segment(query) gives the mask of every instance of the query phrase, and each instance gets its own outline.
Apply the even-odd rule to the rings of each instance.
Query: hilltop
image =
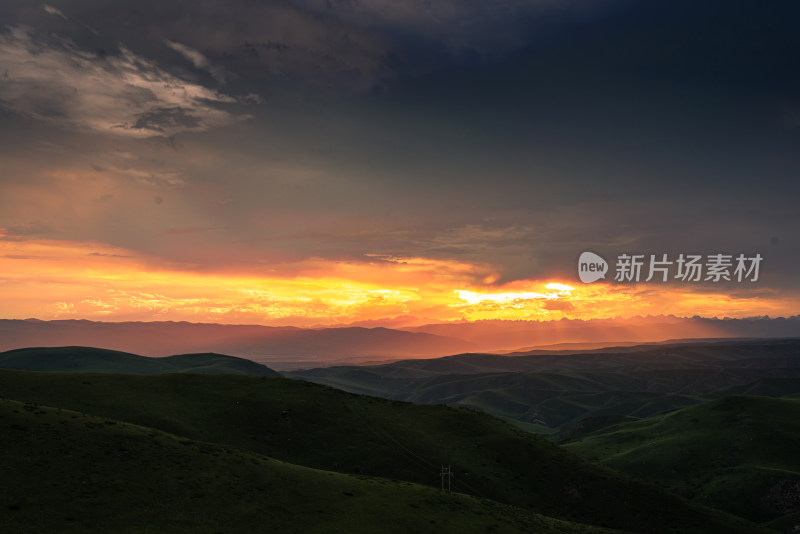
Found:
[[[43,371],[110,373],[143,374],[176,373],[241,374],[257,376],[279,376],[276,372],[265,366],[246,359],[212,353],[187,354],[156,358],[117,351],[87,347],[37,347],[12,350],[0,353],[0,369]]]

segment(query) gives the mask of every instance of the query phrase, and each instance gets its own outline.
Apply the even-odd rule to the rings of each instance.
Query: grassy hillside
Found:
[[[482,374],[512,372],[553,372],[599,370],[615,372],[619,371],[676,369],[739,368],[760,368],[797,367],[800,363],[800,339],[763,340],[729,340],[714,342],[681,343],[606,349],[584,352],[508,355],[470,353],[431,359],[406,360],[363,368],[381,377],[396,378],[417,378],[446,375]],[[295,371],[307,377],[334,378],[353,370],[352,365],[301,371]]]
[[[601,533],[607,530],[550,519],[504,505],[459,494],[447,494],[425,486],[389,480],[360,477],[300,467],[224,446],[184,439],[156,430],[65,410],[0,400],[0,475],[0,531],[18,534],[105,532],[126,533],[241,533],[246,532],[307,533],[441,532],[462,533]]]
[[[780,398],[800,398],[800,378],[787,378],[777,377],[758,380],[750,383],[721,390],[714,392],[714,396],[749,395],[762,396]]]
[[[279,376],[276,372],[263,365],[246,359],[211,353],[187,354],[155,358],[122,352],[88,347],[37,347],[11,350],[0,354],[0,368],[7,369],[62,372],[93,372],[141,374],[175,373],[242,374],[258,376]]]
[[[516,372],[483,374],[443,375],[420,378],[401,378],[381,376],[376,368],[320,370],[286,374],[354,392],[413,402],[443,404],[473,408],[505,418],[544,426],[553,430],[571,425],[587,417],[615,415],[642,418],[670,410],[704,402],[717,395],[719,390],[745,391],[754,386],[753,379],[770,380],[777,375],[800,374],[800,367],[785,369],[742,369],[736,368],[592,371],[573,371],[528,373]],[[782,388],[773,390],[782,394],[800,393],[800,379],[784,378]]]
[[[665,411],[700,403],[719,396],[744,393],[777,396],[800,395],[800,341],[789,339],[665,345],[657,347],[632,347],[621,353],[543,354],[515,357],[486,354],[467,354],[428,360],[407,360],[388,364],[360,367],[345,366],[287,372],[289,376],[333,386],[348,391],[419,403],[437,403],[474,408],[515,422],[518,426],[542,433],[554,433],[580,423],[583,419],[609,416],[648,417]]]
[[[212,442],[314,468],[383,477],[438,486],[440,465],[451,464],[455,470],[454,490],[562,519],[638,532],[755,532],[754,527],[731,517],[695,507],[607,469],[593,465],[540,438],[514,428],[493,417],[463,409],[411,404],[360,396],[309,383],[285,379],[222,375],[174,374],[147,376],[0,371],[0,395],[6,398],[75,410],[114,420],[121,420],[166,431],[182,437]]]
[[[625,415],[635,417],[646,417],[667,410],[698,403],[706,400],[695,394],[675,394],[659,390],[658,384],[665,382],[665,377],[659,375],[648,380],[622,373],[586,373],[575,372],[561,374],[547,373],[453,376],[437,377],[418,387],[402,399],[414,402],[438,403],[475,408],[492,414],[546,426],[555,429],[589,416],[610,415]],[[696,380],[686,377],[679,380],[698,384]],[[725,375],[717,371],[709,374]],[[677,384],[674,389],[682,389]]]
[[[574,441],[581,436],[587,434],[618,424],[637,421],[641,419],[635,417],[615,415],[601,415],[597,416],[587,417],[571,425],[565,427],[549,437],[559,443],[564,443]]]
[[[564,447],[589,459],[632,474],[701,503],[711,505],[760,522],[778,519],[787,514],[800,512],[800,400],[736,396],[725,398],[639,421],[615,425],[581,437]]]

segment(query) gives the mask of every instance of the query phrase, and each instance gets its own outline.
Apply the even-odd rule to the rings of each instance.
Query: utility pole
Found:
[[[442,491],[451,492],[451,481],[452,475],[451,466],[446,466],[448,467],[442,466],[440,474],[441,478],[441,487]],[[445,478],[448,479],[445,484]]]

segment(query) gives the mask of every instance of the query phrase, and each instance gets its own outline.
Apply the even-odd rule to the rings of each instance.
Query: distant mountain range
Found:
[[[220,353],[233,355],[268,364],[277,369],[289,367],[315,366],[340,361],[352,362],[377,361],[394,358],[441,356],[475,349],[470,342],[434,334],[401,331],[382,328],[339,328],[307,329],[291,327],[272,327],[253,325],[229,325],[175,322],[121,322],[117,323],[80,320],[41,321],[37,320],[0,320],[0,351],[35,346],[89,346],[152,356],[164,356],[183,353]]]
[[[482,352],[579,351],[616,344],[626,345],[675,339],[800,337],[800,317],[780,318],[730,319],[680,318],[670,316],[625,319],[567,320],[548,322],[524,321],[485,321],[428,325],[404,330],[376,327],[304,328],[209,324],[181,322],[105,322],[81,320],[0,320],[0,350],[47,346],[90,346],[150,356],[163,356],[186,353],[221,353],[250,359],[280,370],[317,367],[341,363],[361,364],[408,358],[428,358],[468,352]]]
[[[667,340],[727,338],[753,338],[800,337],[800,315],[784,318],[767,318],[723,319],[698,317],[686,318],[668,315],[660,316],[582,320],[563,319],[558,321],[513,321],[489,320],[464,323],[433,324],[405,329],[409,331],[452,337],[470,342],[481,351],[522,351],[536,349],[586,349],[588,344],[593,348],[616,344],[663,342]],[[553,344],[568,343],[572,346],[553,347]]]

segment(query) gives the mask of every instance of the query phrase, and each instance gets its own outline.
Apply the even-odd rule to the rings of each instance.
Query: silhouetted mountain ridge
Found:
[[[306,362],[315,365],[336,361],[384,360],[392,358],[446,355],[473,349],[473,344],[461,340],[427,333],[418,333],[382,328],[364,328],[360,327],[312,329],[292,327],[272,327],[256,325],[233,325],[175,322],[104,322],[81,320],[40,321],[36,320],[0,320],[0,351],[35,346],[89,346],[152,356],[164,356],[182,353],[204,353],[209,352],[229,354],[279,366],[297,367]]]
[[[164,357],[146,357],[134,354],[90,347],[35,347],[7,351],[0,354],[0,368],[22,370],[57,372],[80,372],[142,374],[181,373],[229,374],[243,374],[255,376],[280,376],[277,372],[263,365],[246,359],[212,353],[183,354]]]

